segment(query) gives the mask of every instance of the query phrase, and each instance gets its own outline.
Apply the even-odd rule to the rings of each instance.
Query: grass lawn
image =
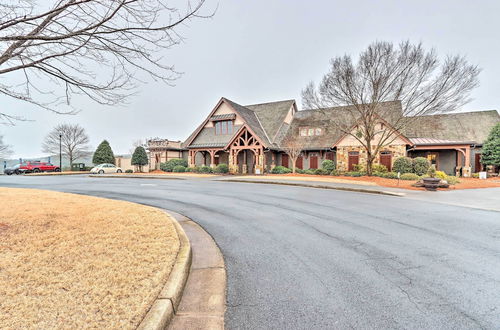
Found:
[[[140,323],[168,277],[179,248],[177,233],[170,217],[160,210],[131,203],[63,193],[26,189],[0,188],[0,327],[16,329],[60,329],[95,328],[134,329]]]

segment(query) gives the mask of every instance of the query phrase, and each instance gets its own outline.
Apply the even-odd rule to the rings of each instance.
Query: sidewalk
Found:
[[[331,178],[327,178],[320,180],[317,178],[308,178],[305,180],[298,177],[280,177],[258,176],[229,176],[227,177],[221,177],[212,179],[216,181],[268,184],[279,184],[283,185],[307,187],[339,190],[348,191],[369,193],[396,196],[405,196],[408,190],[378,186],[378,185],[369,182],[353,181]]]

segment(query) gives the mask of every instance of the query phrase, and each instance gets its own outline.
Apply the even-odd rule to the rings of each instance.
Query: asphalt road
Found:
[[[228,277],[228,305],[225,326],[229,329],[347,329],[489,329],[500,328],[500,213],[396,197],[288,186],[218,182],[207,180],[182,180],[98,179],[83,177],[5,177],[0,177],[0,186],[41,188],[127,200],[177,211],[195,220],[212,235],[224,254]]]

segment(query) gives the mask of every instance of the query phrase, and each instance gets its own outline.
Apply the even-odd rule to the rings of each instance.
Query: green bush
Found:
[[[193,168],[191,167],[187,167],[185,170],[185,172],[193,172]]]
[[[215,173],[224,174],[229,172],[229,169],[227,164],[219,164],[215,167],[214,171]]]
[[[322,169],[323,169],[327,171],[327,172],[331,172],[331,171],[335,170],[336,167],[334,162],[331,160],[323,160],[322,165],[321,163]]]
[[[444,179],[449,183],[447,184],[454,185],[460,182],[458,178],[455,176],[448,176]]]
[[[213,171],[211,167],[204,165],[200,167],[199,168],[199,173],[212,173]]]
[[[195,173],[199,173],[200,172],[200,168],[199,166],[195,166],[191,168],[191,172]]]
[[[415,181],[420,179],[420,178],[417,174],[413,173],[405,173],[400,176],[401,181],[402,180],[413,180]]]
[[[335,169],[331,171],[330,174],[332,176],[338,176],[342,174],[337,170]]]
[[[273,174],[287,174],[292,172],[292,170],[286,167],[282,166],[277,166],[273,168],[271,172]]]
[[[373,165],[372,166],[372,172],[375,172],[384,173],[388,172],[388,170],[386,166],[381,164],[375,164]]]
[[[181,165],[177,165],[173,168],[172,172],[181,173],[186,172],[186,167]]]
[[[128,169],[124,172],[127,173],[133,173],[133,170],[129,169]]]
[[[316,174],[314,169],[308,169],[304,171],[304,173],[310,175],[314,175]]]
[[[385,172],[374,171],[372,174],[374,176],[379,177],[383,177],[384,174],[388,172],[387,171]]]
[[[398,157],[394,162],[393,171],[397,173],[397,172],[404,173],[412,173],[413,171],[413,162],[411,158],[407,157]]]
[[[365,166],[362,164],[357,164],[353,166],[353,168],[354,172],[364,172],[365,170]]]
[[[428,170],[430,166],[430,164],[429,160],[423,157],[417,157],[413,159],[413,171],[411,171],[417,175],[421,176],[427,173]]]
[[[349,171],[351,172],[347,172],[343,175],[347,176],[352,177],[360,177],[364,175],[364,173],[363,172],[355,171]]]
[[[295,170],[297,174],[304,174],[305,172],[305,170],[297,168],[295,169],[297,170]]]
[[[315,175],[327,175],[332,171],[328,171],[328,170],[324,168],[314,169]]]
[[[382,177],[384,178],[393,179],[397,179],[398,177],[397,173],[393,172],[386,172],[388,173],[383,173]]]
[[[188,165],[187,160],[181,159],[172,159],[160,164],[160,169],[166,172],[172,172],[174,168],[174,167],[179,166],[188,167]]]
[[[479,178],[479,173],[473,173],[472,176],[472,178]]]

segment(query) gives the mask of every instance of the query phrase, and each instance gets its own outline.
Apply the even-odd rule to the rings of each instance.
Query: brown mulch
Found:
[[[343,180],[361,181],[374,183],[380,186],[413,190],[426,190],[423,188],[415,187],[411,186],[417,181],[403,180],[399,180],[376,177],[371,177],[365,176],[359,177],[337,176],[324,176],[318,175],[296,174],[269,174],[269,176],[284,177],[302,177],[306,178],[310,177],[325,178],[337,178]],[[468,189],[487,188],[500,187],[500,177],[495,177],[484,180],[473,178],[459,178],[460,183],[453,185],[446,189],[441,188],[438,190],[449,190]]]
[[[13,329],[79,329],[83,328],[104,329],[135,329],[149,309],[169,275],[179,248],[178,236],[170,217],[160,210],[132,203],[79,195],[30,189],[0,188],[0,272],[0,328]]]

